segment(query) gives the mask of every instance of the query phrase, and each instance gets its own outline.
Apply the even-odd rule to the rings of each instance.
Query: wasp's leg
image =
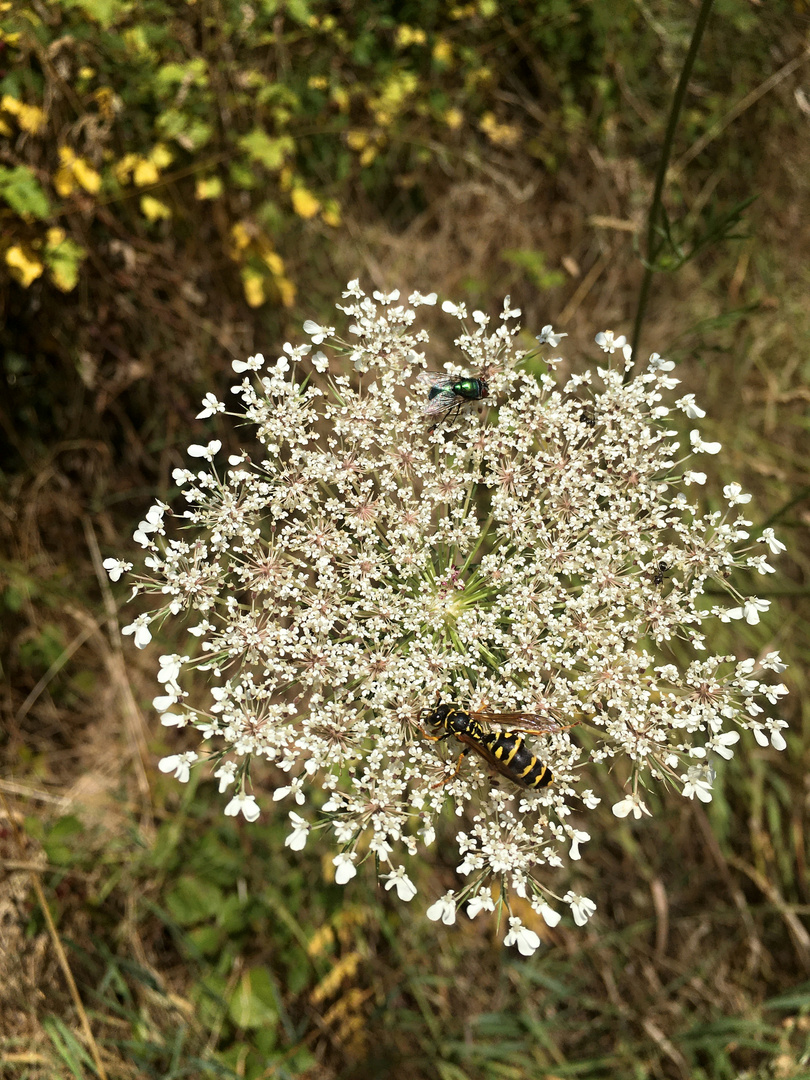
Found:
[[[447,731],[438,736],[429,733],[424,727],[420,727],[420,729],[427,740],[432,741],[444,741],[450,738],[452,734],[451,732]]]
[[[459,774],[462,762],[467,752],[467,749],[461,751],[454,771],[451,775],[444,778],[431,786],[434,789],[441,787],[454,780]]]

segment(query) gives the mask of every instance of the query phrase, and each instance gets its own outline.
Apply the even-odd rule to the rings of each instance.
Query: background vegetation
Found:
[[[688,0],[405,2],[327,0],[36,0],[0,6],[0,285],[4,376],[0,578],[2,685],[0,877],[0,1077],[217,1076],[338,1078],[753,1077],[810,1077],[810,957],[807,813],[810,524],[808,216],[810,102],[809,9],[802,1],[717,0],[687,94],[665,196],[672,228],[671,267],[696,250],[676,274],[656,276],[641,348],[679,360],[681,380],[707,410],[705,437],[724,442],[715,489],[734,479],[755,494],[752,513],[790,545],[777,577],[755,590],[773,598],[771,617],[757,628],[734,625],[728,648],[780,648],[789,664],[789,749],[781,755],[747,742],[721,776],[708,809],[670,796],[645,823],[618,822],[606,809],[581,876],[600,909],[586,929],[558,926],[544,951],[524,961],[481,919],[445,929],[424,920],[422,900],[453,885],[453,850],[419,871],[420,898],[407,907],[359,877],[346,890],[329,883],[329,851],[288,852],[282,817],[243,827],[222,816],[209,784],[181,789],[154,769],[169,746],[150,711],[156,656],[123,649],[116,628],[120,595],[109,592],[99,559],[132,551],[131,531],[155,496],[171,499],[171,475],[190,441],[200,441],[199,398],[229,386],[230,359],[299,339],[304,318],[325,318],[349,276],[379,288],[416,288],[494,308],[510,292],[532,334],[549,322],[569,333],[567,354],[582,364],[597,329],[630,333],[642,270],[637,252],[670,102],[697,12]],[[700,246],[728,212],[755,194],[737,241]],[[94,1034],[88,1041],[56,945],[60,942]],[[608,772],[593,777],[608,808],[618,792]],[[34,885],[40,881],[56,929],[50,934]]]

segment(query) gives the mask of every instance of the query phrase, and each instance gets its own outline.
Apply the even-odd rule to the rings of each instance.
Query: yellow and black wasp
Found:
[[[515,732],[489,731],[488,725],[509,726],[526,731],[547,732],[561,729],[533,714],[517,712],[468,711],[453,703],[445,702],[423,712],[424,721],[442,732],[436,737],[439,742],[454,736],[464,745],[456,769],[457,774],[463,759],[470,748],[495,770],[518,786],[535,790],[547,786],[554,779],[551,770],[526,747],[524,736]]]
[[[444,420],[457,417],[461,409],[466,403],[478,401],[488,396],[490,386],[484,377],[468,377],[448,374],[444,372],[421,372],[418,378],[431,384],[424,412],[426,417],[436,417],[436,421],[429,430],[433,430]]]

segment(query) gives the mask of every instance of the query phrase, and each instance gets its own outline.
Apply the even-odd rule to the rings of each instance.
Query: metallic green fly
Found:
[[[425,416],[437,418],[435,422],[429,430],[432,431],[443,420],[456,419],[465,404],[481,400],[488,395],[489,389],[487,381],[480,377],[467,377],[438,372],[421,372],[418,378],[431,384],[424,412]]]

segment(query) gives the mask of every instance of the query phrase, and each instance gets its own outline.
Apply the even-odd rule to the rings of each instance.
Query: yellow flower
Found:
[[[72,193],[76,186],[74,180],[72,169],[66,167],[62,167],[54,174],[52,182],[57,194],[62,197],[67,197]]]
[[[172,215],[172,211],[166,204],[155,198],[149,195],[143,195],[140,200],[141,210],[150,222],[163,219],[169,219]]]
[[[439,38],[434,45],[432,52],[433,59],[441,66],[446,66],[452,61],[452,45],[445,39]]]
[[[341,223],[341,213],[339,204],[334,200],[329,200],[324,206],[321,213],[321,217],[324,223],[332,227],[338,227]]]
[[[156,143],[149,155],[149,158],[159,170],[163,170],[169,166],[173,160],[173,155],[171,150],[164,143]]]
[[[275,283],[279,292],[282,305],[286,308],[290,308],[294,304],[297,292],[295,284],[285,277],[277,279]]]
[[[47,119],[46,113],[40,108],[36,106],[28,105],[6,93],[0,100],[0,108],[16,117],[19,127],[33,134],[38,133],[41,128],[45,126]]]
[[[46,114],[40,107],[25,105],[20,111],[18,115],[18,122],[21,128],[35,134],[39,132],[46,124],[47,118]]]
[[[251,243],[251,236],[247,226],[244,222],[236,222],[231,228],[230,233],[230,237],[233,250],[237,254],[245,249]]]
[[[27,255],[21,246],[15,245],[5,251],[5,261],[9,268],[13,277],[26,288],[43,273],[44,268],[43,264],[34,258]]]
[[[297,187],[292,190],[291,198],[294,211],[299,216],[305,219],[310,219],[321,209],[321,205],[318,199],[310,192],[305,188],[301,187]]]
[[[266,295],[264,289],[264,281],[262,277],[254,271],[246,270],[243,274],[243,289],[246,300],[250,307],[257,307],[262,305],[266,300]]]
[[[77,158],[72,167],[73,174],[78,183],[88,192],[92,194],[97,193],[101,185],[101,177],[99,173],[89,165],[85,159],[81,158]]]
[[[109,86],[103,86],[96,89],[93,96],[99,106],[99,110],[103,118],[108,121],[113,119],[117,111],[120,111],[122,104],[121,100]]]
[[[405,48],[413,44],[424,44],[426,40],[426,35],[424,30],[420,28],[416,28],[403,24],[397,27],[396,38],[396,45],[400,48]]]
[[[198,200],[209,200],[218,198],[222,194],[223,188],[223,183],[220,177],[216,176],[212,176],[204,178],[197,178],[195,188],[195,195]]]
[[[503,124],[498,122],[493,112],[487,112],[482,117],[479,123],[479,127],[493,144],[510,147],[519,142],[521,137],[521,130],[517,125]]]
[[[284,264],[282,258],[274,251],[270,249],[265,249],[261,254],[262,259],[275,276],[283,276],[284,272]]]
[[[343,87],[336,86],[331,89],[330,94],[331,99],[340,112],[344,113],[348,112],[350,106],[351,100],[349,92]]]
[[[157,182],[159,178],[159,172],[157,167],[154,162],[141,157],[135,165],[133,172],[133,180],[136,186],[143,187]]]
[[[113,170],[118,181],[122,184],[127,183],[134,168],[139,160],[138,155],[130,152],[126,154],[113,166]]]
[[[370,138],[366,132],[359,130],[350,130],[346,135],[346,141],[348,146],[352,149],[357,151],[365,148]]]
[[[74,191],[77,183],[91,194],[97,193],[101,185],[101,175],[83,158],[77,157],[74,151],[68,146],[61,146],[58,151],[61,166],[54,175],[53,180],[54,187],[60,196],[66,197]]]

